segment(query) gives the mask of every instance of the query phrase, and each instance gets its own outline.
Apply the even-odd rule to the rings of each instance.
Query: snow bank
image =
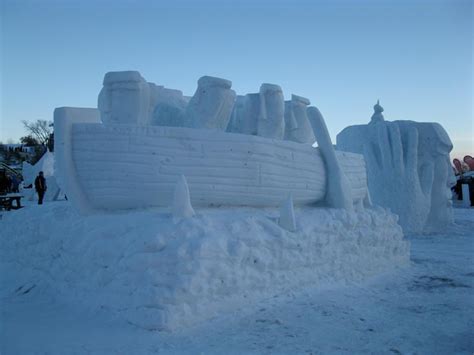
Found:
[[[55,298],[63,302],[76,302],[86,305],[92,310],[106,310],[120,318],[147,329],[173,329],[208,318],[246,303],[307,285],[319,285],[336,281],[348,281],[359,280],[391,268],[407,264],[409,257],[408,243],[404,241],[396,216],[382,209],[363,209],[355,213],[348,213],[343,210],[306,208],[295,210],[297,232],[289,232],[278,225],[279,209],[213,209],[199,210],[196,216],[174,224],[170,213],[147,211],[124,214],[97,215],[82,217],[66,202],[56,202],[24,209],[3,215],[0,243],[0,263],[3,281],[0,298],[16,292],[29,292]]]

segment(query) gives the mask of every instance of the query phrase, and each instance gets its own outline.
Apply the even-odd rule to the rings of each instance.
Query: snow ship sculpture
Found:
[[[326,150],[331,152],[326,158],[320,149],[312,147],[315,135],[307,129],[314,125],[309,118],[314,116],[315,108],[307,108],[309,100],[295,95],[285,104],[279,85],[263,84],[258,94],[250,94],[236,98],[230,81],[211,77],[199,78],[197,91],[191,99],[184,96],[181,92],[146,82],[138,72],[112,72],[105,75],[103,88],[99,96],[98,109],[58,108],[54,113],[58,170],[60,182],[69,199],[81,211],[144,208],[158,206],[170,206],[175,185],[181,175],[185,176],[189,186],[192,204],[196,206],[232,205],[237,206],[279,206],[290,192],[296,205],[312,204],[325,200],[334,203],[334,192],[340,194],[342,190],[327,188],[339,184],[342,175],[346,185],[345,199],[357,204],[368,203],[367,177],[363,155],[334,151],[321,115],[322,128]],[[330,178],[327,169],[336,171]]]
[[[59,184],[71,203],[85,215],[77,218],[77,223],[61,223],[56,235],[62,238],[70,233],[81,236],[56,245],[69,247],[70,256],[57,259],[53,289],[62,284],[56,280],[65,280],[66,287],[60,289],[64,297],[84,302],[94,309],[107,310],[135,325],[151,330],[162,329],[171,330],[206,319],[244,304],[310,285],[322,285],[329,281],[360,280],[395,267],[406,266],[409,261],[409,247],[397,222],[398,217],[384,209],[370,204],[365,163],[362,155],[335,151],[322,115],[307,99],[294,95],[287,102],[279,85],[263,84],[258,93],[236,96],[229,80],[207,77],[200,78],[195,95],[190,99],[181,92],[146,82],[138,72],[106,73],[97,109],[59,108],[55,110],[55,161]],[[166,211],[144,210],[131,213],[106,213],[111,210],[144,208],[155,206],[171,207]],[[92,267],[92,277],[85,279],[81,276],[84,264]],[[223,208],[200,209],[195,207],[223,205]],[[97,220],[104,224],[99,228],[89,228]],[[38,269],[35,259],[28,258],[33,268]],[[278,205],[282,208],[253,208]],[[307,204],[320,207],[293,207]],[[241,208],[229,208],[225,206],[249,206]],[[312,147],[316,138],[319,148]],[[38,234],[25,232],[26,236]]]

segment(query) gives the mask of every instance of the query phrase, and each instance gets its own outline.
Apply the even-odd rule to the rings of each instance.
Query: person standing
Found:
[[[6,171],[2,169],[1,171],[0,169],[0,194],[5,194],[9,192],[10,184],[9,180],[5,172]]]
[[[44,195],[47,189],[46,182],[45,177],[44,179],[43,173],[41,170],[35,180],[35,187],[36,191],[38,194],[38,203],[40,206],[43,202]]]

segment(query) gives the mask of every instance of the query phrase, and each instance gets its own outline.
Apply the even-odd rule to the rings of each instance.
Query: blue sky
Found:
[[[474,154],[473,109],[473,8],[471,0],[381,1],[352,0],[318,1],[142,1],[60,0],[24,1],[1,0],[1,95],[0,140],[17,139],[25,134],[20,120],[52,119],[53,108],[61,106],[95,107],[104,74],[108,71],[123,70],[139,70],[148,81],[182,90],[185,95],[193,95],[198,77],[205,75],[219,76],[230,80],[238,94],[257,92],[262,82],[279,83],[288,99],[292,93],[307,97],[322,111],[333,139],[345,126],[369,122],[374,102],[380,97],[386,120],[408,119],[439,122],[446,128],[455,146],[453,155]]]

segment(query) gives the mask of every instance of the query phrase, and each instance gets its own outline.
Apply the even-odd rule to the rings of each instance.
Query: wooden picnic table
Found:
[[[18,209],[22,207],[21,202],[21,198],[25,197],[24,196],[18,193],[8,193],[10,194],[0,195],[0,209],[5,209],[8,211],[12,209]],[[16,206],[13,206],[13,202],[15,202]]]

